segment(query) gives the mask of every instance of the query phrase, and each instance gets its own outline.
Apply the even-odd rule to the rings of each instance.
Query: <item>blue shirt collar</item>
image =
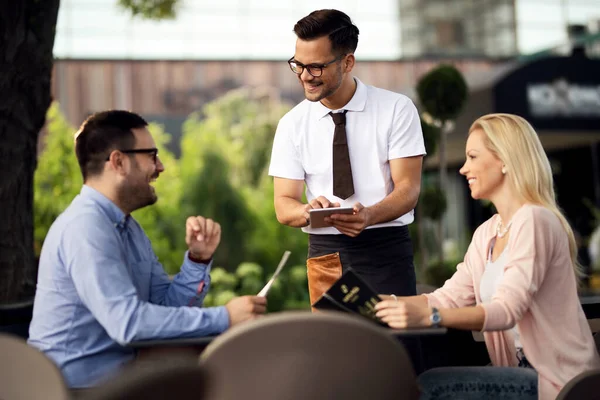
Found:
[[[353,96],[347,104],[342,109],[350,111],[359,112],[364,111],[367,99],[367,88],[359,79],[355,77],[354,79],[356,83],[356,90]],[[315,111],[315,115],[319,120],[326,116],[332,111],[336,111],[330,109],[325,106],[320,102],[315,102],[311,104],[313,105]]]
[[[117,205],[97,190],[87,185],[83,185],[79,195],[84,199],[88,199],[97,204],[104,213],[119,231],[123,231],[125,228],[130,218],[130,215],[126,215]]]

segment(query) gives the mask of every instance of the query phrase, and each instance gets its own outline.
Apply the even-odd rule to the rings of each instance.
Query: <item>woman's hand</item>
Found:
[[[430,318],[431,312],[431,308],[427,307],[423,307],[407,302],[400,300],[394,300],[394,298],[386,296],[387,299],[375,304],[376,316],[386,323],[392,328],[400,329],[407,328],[414,328],[427,327],[431,326]]]

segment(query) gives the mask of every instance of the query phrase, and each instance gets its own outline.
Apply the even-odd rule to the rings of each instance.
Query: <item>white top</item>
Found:
[[[274,140],[269,171],[270,176],[305,181],[308,202],[321,195],[333,202],[339,202],[341,206],[352,206],[358,201],[366,207],[380,202],[394,189],[389,166],[389,160],[426,154],[418,111],[412,101],[404,95],[367,85],[355,78],[357,85],[356,93],[343,109],[348,111],[346,115],[346,133],[352,169],[355,194],[344,200],[333,195],[332,150],[334,123],[328,113],[332,111],[319,102],[304,100],[282,117],[278,125]],[[395,220],[371,226],[366,229],[388,226],[400,226],[409,224],[415,219],[412,210]],[[334,227],[316,228],[304,227],[303,232],[322,234],[341,234]]]
[[[494,238],[490,249],[484,273],[483,273],[480,284],[480,295],[482,303],[490,303],[496,291],[498,286],[502,280],[508,252],[506,248],[503,251],[499,257],[494,261],[492,261],[492,252],[495,241]],[[514,337],[514,341],[516,349],[522,348],[519,331],[516,324],[511,330]]]

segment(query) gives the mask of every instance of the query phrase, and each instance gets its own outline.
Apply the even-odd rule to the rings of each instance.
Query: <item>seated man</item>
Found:
[[[84,185],[80,193],[52,225],[45,240],[40,257],[38,280],[29,343],[39,349],[57,363],[70,387],[79,388],[92,386],[135,357],[134,350],[120,346],[138,340],[215,335],[236,324],[253,318],[266,311],[266,298],[246,296],[233,299],[226,306],[207,308],[193,307],[201,305],[209,286],[212,256],[220,242],[221,228],[217,222],[200,216],[189,217],[186,222],[186,243],[188,247],[180,272],[171,282],[154,253],[149,240],[140,226],[129,213],[155,203],[157,196],[152,184],[164,169],[146,122],[138,115],[125,111],[105,111],[91,116],[83,124],[75,137],[75,151],[83,175]]]

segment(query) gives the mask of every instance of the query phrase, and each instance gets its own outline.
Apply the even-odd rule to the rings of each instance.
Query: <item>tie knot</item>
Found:
[[[332,118],[334,123],[336,126],[341,125],[345,125],[346,119],[345,115],[347,111],[348,110],[344,110],[344,111],[337,113],[330,112],[329,114],[330,114]]]

